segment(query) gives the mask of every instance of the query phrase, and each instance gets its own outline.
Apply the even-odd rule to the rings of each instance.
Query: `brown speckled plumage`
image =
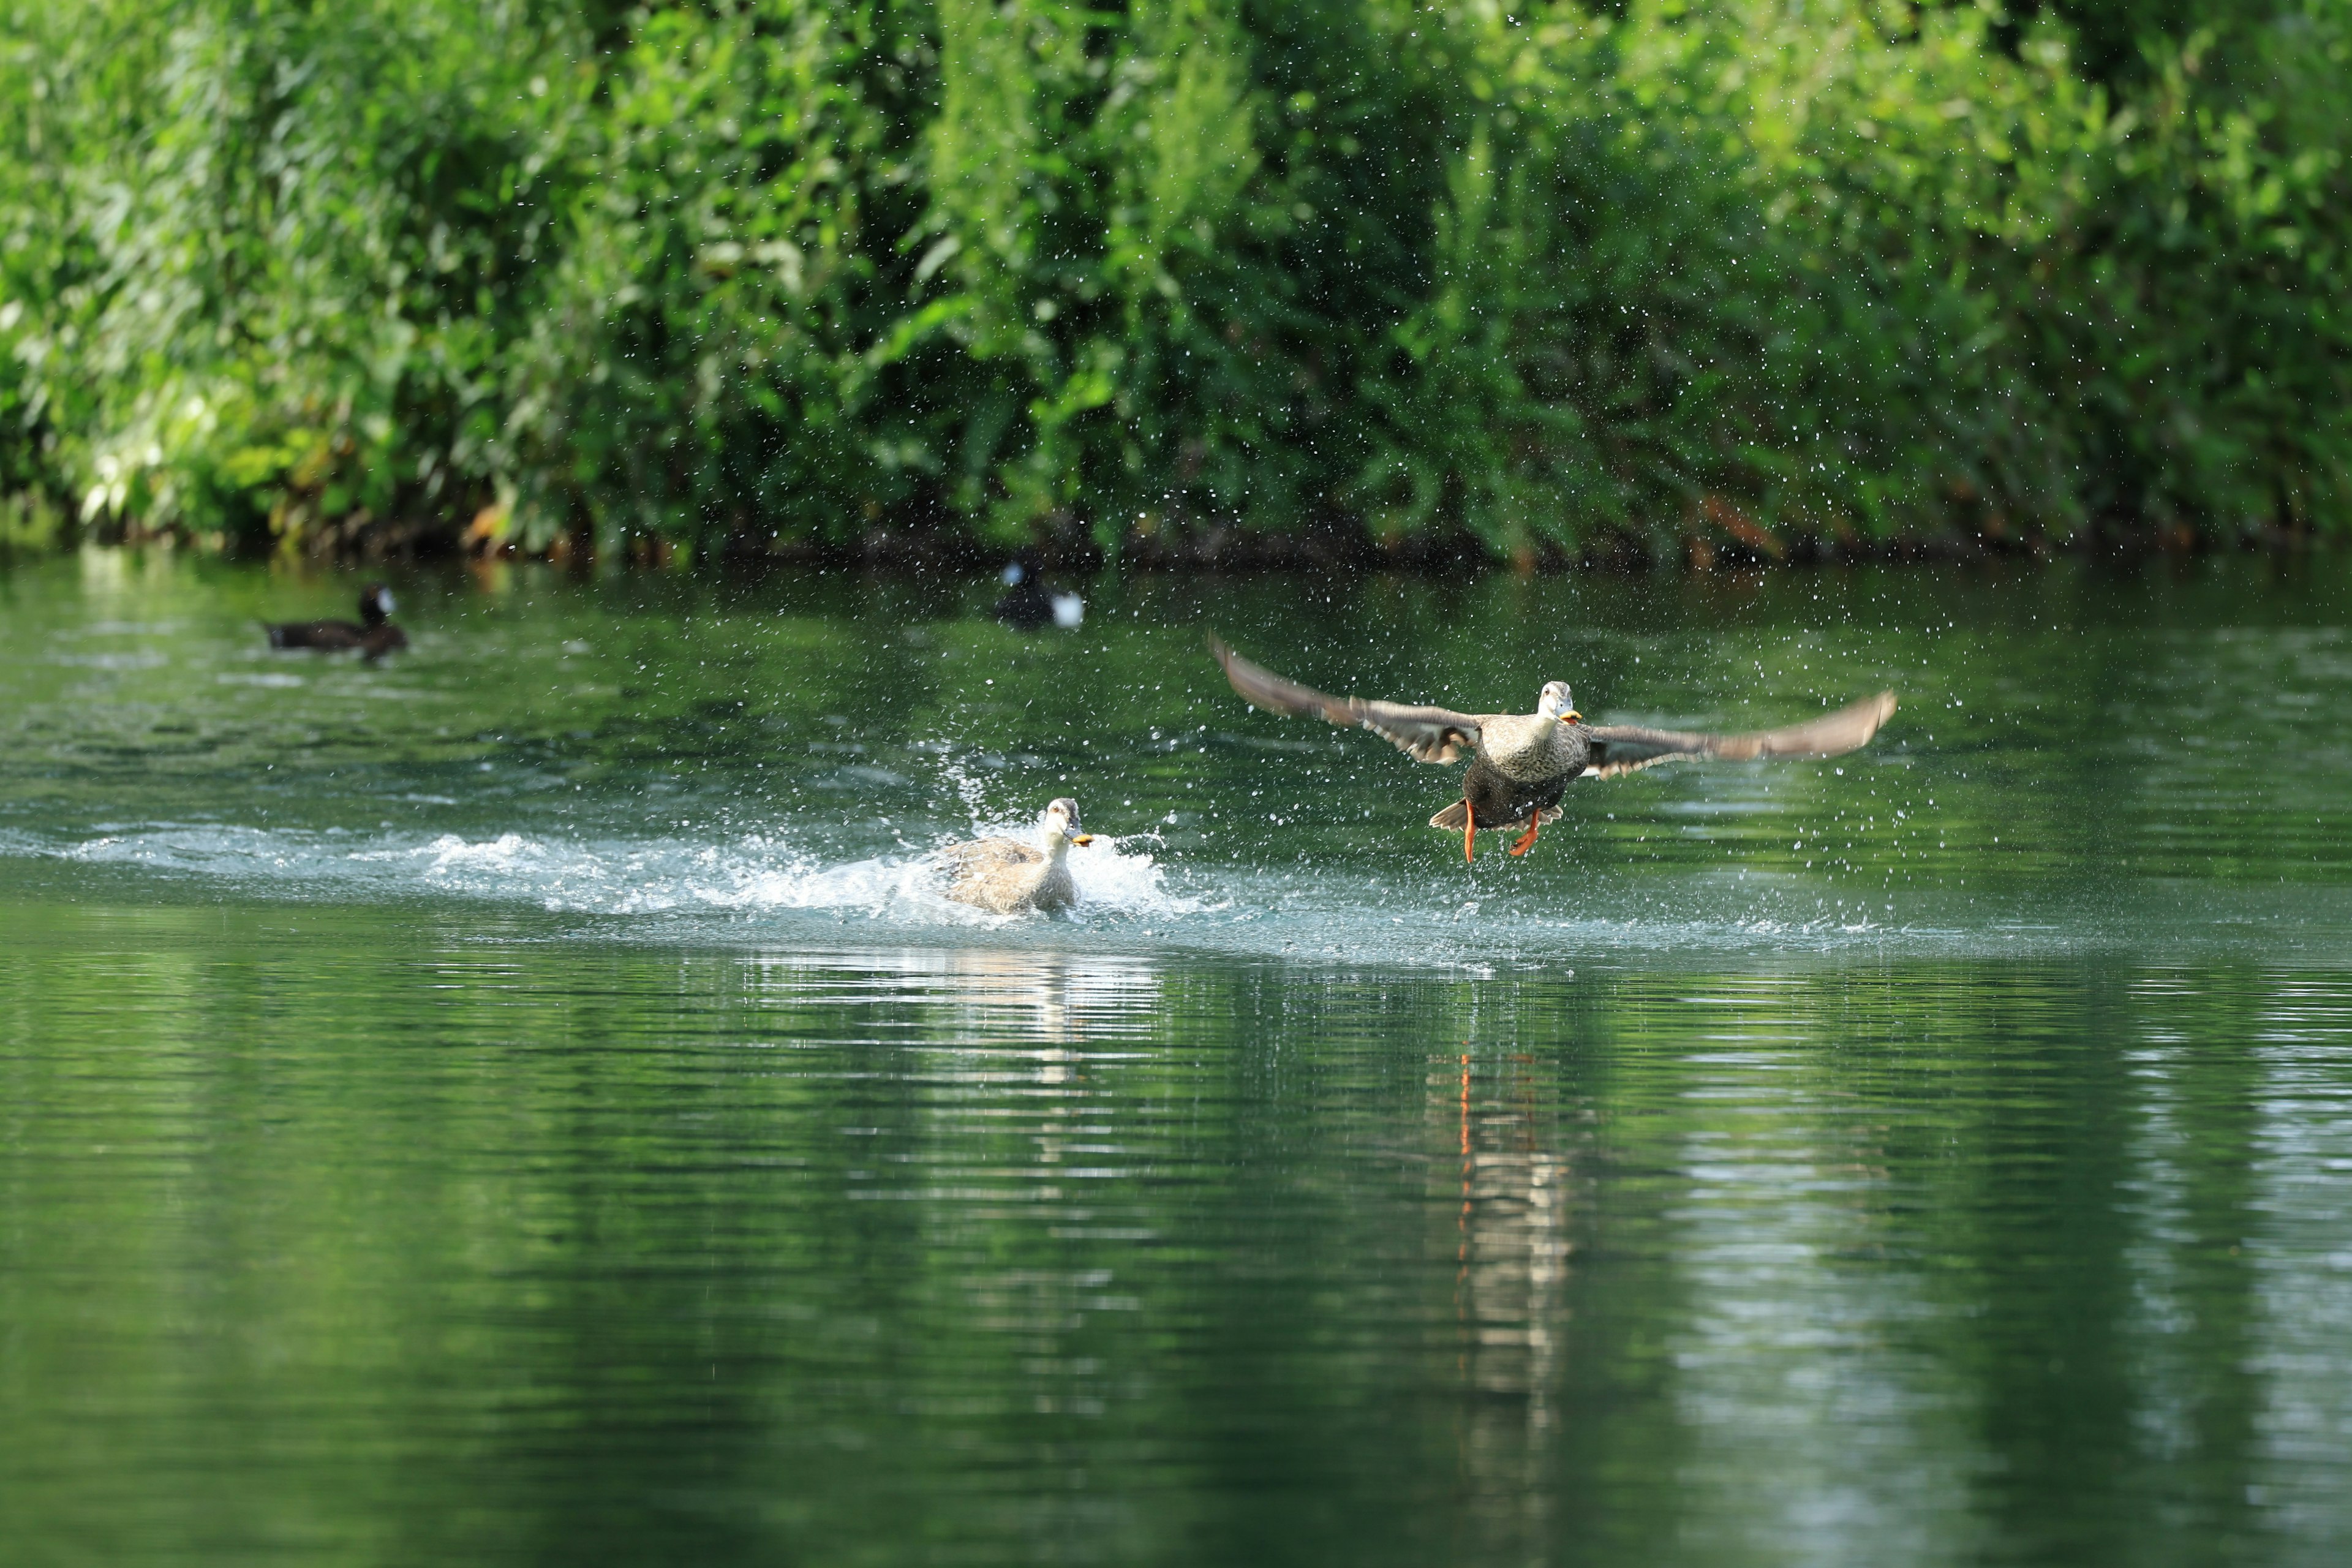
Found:
[[[948,845],[938,853],[954,872],[946,895],[951,900],[1002,914],[1030,911],[1051,912],[1074,907],[1078,899],[1066,862],[1069,847],[1091,843],[1092,836],[1080,831],[1076,802],[1066,797],[1052,801],[1041,816],[1042,847],[999,837]]]

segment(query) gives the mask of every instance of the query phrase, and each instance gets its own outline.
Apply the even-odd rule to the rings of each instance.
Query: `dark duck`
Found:
[[[1466,752],[1472,760],[1463,780],[1462,796],[1430,818],[1430,826],[1462,833],[1465,860],[1472,857],[1475,831],[1525,826],[1510,853],[1522,856],[1534,846],[1540,826],[1557,819],[1567,784],[1582,777],[1608,778],[1674,760],[1834,756],[1853,751],[1868,742],[1895,708],[1894,693],[1885,691],[1807,722],[1769,731],[1722,735],[1622,725],[1589,725],[1574,706],[1569,683],[1554,680],[1543,686],[1535,714],[1467,714],[1443,708],[1336,698],[1294,683],[1251,663],[1213,637],[1211,647],[1235,690],[1253,705],[1287,715],[1321,717],[1332,723],[1370,730],[1422,763],[1452,763]]]
[[[371,660],[408,646],[404,631],[389,620],[395,603],[386,585],[377,582],[363,588],[358,597],[359,623],[328,620],[266,625],[266,629],[272,648],[324,651],[361,650]]]
[[[992,606],[992,615],[1000,621],[1023,631],[1036,631],[1049,625],[1066,629],[1081,625],[1085,602],[1076,593],[1049,591],[1041,580],[1034,556],[1025,550],[1003,569],[1001,578],[1008,590]]]

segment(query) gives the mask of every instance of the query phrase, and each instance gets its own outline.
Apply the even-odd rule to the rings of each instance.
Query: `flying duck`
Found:
[[[394,597],[384,584],[372,583],[362,589],[358,599],[360,624],[334,620],[266,625],[265,628],[272,648],[336,651],[358,648],[370,659],[378,658],[388,652],[408,647],[404,633],[388,620],[394,608]]]
[[[1472,858],[1475,831],[1526,826],[1509,851],[1521,857],[1534,846],[1540,826],[1558,819],[1566,785],[1580,777],[1612,777],[1664,762],[1697,758],[1826,757],[1850,752],[1867,742],[1897,705],[1889,690],[1821,717],[1777,730],[1725,735],[1673,731],[1636,726],[1587,724],[1574,706],[1570,686],[1558,679],[1544,685],[1534,714],[1466,714],[1442,708],[1335,698],[1285,679],[1246,660],[1213,637],[1210,646],[1236,691],[1255,706],[1293,716],[1319,716],[1335,724],[1369,729],[1423,763],[1453,763],[1465,749],[1472,755],[1460,798],[1432,816],[1430,826],[1462,832],[1465,860]]]
[[[1053,800],[1040,816],[1044,848],[1001,837],[947,845],[939,853],[955,871],[946,897],[1003,915],[1034,910],[1045,913],[1072,907],[1076,901],[1076,889],[1066,863],[1069,847],[1091,844],[1093,837],[1080,830],[1077,803],[1067,797]]]

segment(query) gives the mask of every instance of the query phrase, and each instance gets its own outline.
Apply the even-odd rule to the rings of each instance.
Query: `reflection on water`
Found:
[[[2327,1559],[2352,1538],[2343,1436],[2352,1415],[2352,986],[2339,972],[2221,964],[1916,963],[1479,978],[1005,948],[707,951],[569,939],[549,915],[463,918],[353,906],[52,904],[29,894],[8,903],[0,1209],[11,1216],[0,1258],[0,1489],[40,1562],[295,1554],[897,1558],[927,1539],[960,1561],[1822,1561]]]
[[[885,602],[860,623],[963,655],[920,723],[884,733],[885,687],[810,608],[768,599],[629,606],[583,584],[420,615],[417,659],[391,668],[249,661],[229,622],[264,605],[264,580],[183,563],[141,589],[16,595],[0,636],[35,673],[0,700],[0,1502],[14,1563],[307,1561],[840,1563],[2335,1563],[2352,1531],[2352,994],[2334,730],[2296,697],[2340,694],[2338,625],[2309,585],[2156,584],[2136,630],[2062,573],[1990,599],[1890,583],[1825,615],[1831,577],[1689,604],[1660,586],[1642,625],[1549,616],[1561,585],[1494,584],[1498,668],[1580,649],[1649,717],[1740,717],[1902,660],[2006,719],[1957,742],[1942,718],[1853,771],[1700,771],[1592,801],[1547,859],[1469,868],[1392,825],[1437,775],[1351,743],[1213,711],[1175,589],[1108,591],[1078,653],[1098,722],[1026,721],[983,695],[1040,647]],[[977,920],[937,900],[922,853],[1086,767],[1088,819],[1117,829],[1077,921]],[[729,676],[591,697],[690,645]],[[856,764],[911,781],[853,794],[775,773]],[[1431,614],[1423,587],[1364,584],[1349,615]],[[1276,619],[1245,585],[1220,616],[1279,647]],[[1355,633],[1368,679],[1406,680],[1412,658]],[[495,719],[480,665],[503,648],[520,717]],[[544,708],[528,683],[590,660]]]
[[[1482,1063],[1465,1041],[1455,1080],[1433,1074],[1434,1110],[1454,1111],[1460,1159],[1457,1208],[1453,1215],[1457,1376],[1468,1410],[1457,1439],[1461,1477],[1475,1499],[1467,1516],[1495,1544],[1549,1558],[1559,1550],[1550,1471],[1559,1459],[1557,1426],[1575,1411],[1556,1394],[1565,1323],[1571,1172],[1563,1152],[1546,1147],[1532,1101],[1539,1092],[1532,1058],[1521,1053]],[[1474,1079],[1483,1073],[1500,1081],[1474,1093]]]

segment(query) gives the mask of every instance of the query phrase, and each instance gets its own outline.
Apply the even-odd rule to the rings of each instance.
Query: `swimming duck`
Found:
[[[1076,903],[1076,892],[1066,863],[1069,847],[1091,844],[1094,837],[1080,830],[1077,804],[1066,796],[1051,801],[1040,816],[1044,848],[1001,837],[944,846],[939,854],[955,868],[955,877],[947,891],[948,898],[1004,915],[1027,910],[1050,911],[1066,909]]]
[[[1727,735],[1673,731],[1635,726],[1587,724],[1574,706],[1570,686],[1556,679],[1544,685],[1533,715],[1466,714],[1442,708],[1335,698],[1286,680],[1246,660],[1213,637],[1210,645],[1235,690],[1252,704],[1283,714],[1321,717],[1335,724],[1369,729],[1423,763],[1450,763],[1466,749],[1473,760],[1463,779],[1463,797],[1432,816],[1430,826],[1462,832],[1465,860],[1472,858],[1475,831],[1526,826],[1509,852],[1521,857],[1534,846],[1540,826],[1558,818],[1566,784],[1579,777],[1612,777],[1668,761],[1700,758],[1825,757],[1852,752],[1868,742],[1897,705],[1888,690],[1822,717],[1781,729]]]
[[[408,646],[404,633],[388,620],[394,608],[394,597],[384,584],[372,583],[362,589],[358,599],[360,624],[334,620],[267,625],[265,628],[272,648],[336,651],[358,648],[371,660]]]
[[[1024,551],[1005,566],[1000,578],[1008,590],[991,609],[993,617],[1020,630],[1034,631],[1050,624],[1066,630],[1077,627],[1083,621],[1084,601],[1076,593],[1048,591],[1040,578],[1034,554]]]

